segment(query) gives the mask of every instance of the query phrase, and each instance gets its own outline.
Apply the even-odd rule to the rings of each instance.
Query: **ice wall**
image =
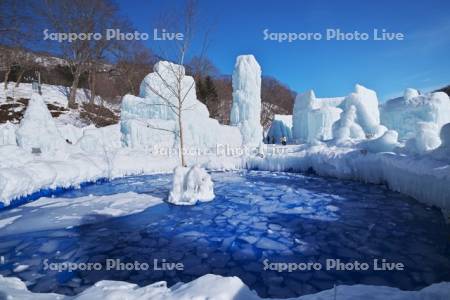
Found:
[[[242,55],[237,57],[235,66],[232,77],[233,95],[233,101],[230,120],[231,125],[239,127],[242,135],[243,143],[251,145],[258,145],[261,143],[263,136],[263,131],[260,120],[261,108],[261,69],[253,55]]]
[[[341,109],[336,107],[340,104],[343,98],[339,97],[335,98],[316,98],[314,91],[310,90],[305,93],[297,95],[294,105],[293,124],[293,139],[298,142],[302,143],[303,142],[311,143],[318,140],[329,140],[333,138],[332,131],[332,126],[340,117]]]
[[[161,61],[154,65],[154,71],[146,76],[140,86],[140,97],[125,95],[122,101],[121,120],[120,125],[122,136],[122,143],[126,146],[133,148],[150,148],[157,145],[164,147],[177,147],[179,141],[178,108],[181,108],[181,116],[185,146],[190,147],[208,148],[223,144],[235,146],[241,145],[241,135],[239,129],[235,127],[220,125],[217,120],[209,118],[207,107],[196,98],[196,89],[194,80],[191,76],[187,76],[183,67],[169,62]],[[183,103],[180,107],[180,98]]]
[[[382,123],[390,129],[393,129],[397,131],[401,140],[406,140],[415,137],[418,123],[421,122],[435,123],[438,131],[445,124],[450,122],[450,100],[448,95],[442,92],[431,93],[419,95],[418,92],[412,89],[407,89],[402,97],[390,100],[383,105],[381,111],[381,117]]]

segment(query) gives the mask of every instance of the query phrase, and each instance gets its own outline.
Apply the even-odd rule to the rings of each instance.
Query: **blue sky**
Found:
[[[381,101],[400,95],[406,87],[414,87],[424,91],[432,90],[450,83],[450,19],[447,15],[450,11],[450,1],[445,0],[411,1],[400,0],[394,1],[381,0],[376,1],[346,0],[337,1],[325,0],[307,1],[303,0],[267,1],[204,0],[199,2],[199,17],[203,27],[211,28],[210,43],[207,55],[223,74],[231,74],[236,56],[240,54],[254,54],[261,66],[264,75],[274,76],[297,92],[314,89],[318,97],[343,96],[353,91],[354,84],[359,83],[377,91]],[[405,36],[405,41],[375,41],[371,38],[367,41],[295,41],[290,43],[264,40],[263,30],[267,28],[271,32],[315,32],[324,33],[327,28],[338,28],[345,32],[357,31],[372,34],[374,28],[385,29],[390,32],[402,32]],[[136,0],[132,1],[118,1],[123,13],[129,17],[138,31],[152,33],[156,21],[161,14],[181,5],[182,1],[174,0]],[[157,49],[160,42],[148,40],[148,46]],[[191,53],[196,54],[198,47],[193,46]]]

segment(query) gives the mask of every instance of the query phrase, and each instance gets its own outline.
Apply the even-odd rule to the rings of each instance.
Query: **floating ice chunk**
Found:
[[[275,250],[279,251],[288,250],[288,247],[285,245],[277,241],[264,237],[263,237],[256,243],[256,247],[257,247],[261,249],[271,250]]]
[[[168,202],[178,205],[193,205],[197,203],[197,201],[203,202],[210,201],[214,199],[213,183],[209,174],[202,168],[196,165],[190,168],[184,167],[177,167],[174,171],[173,186],[168,199]]]
[[[233,92],[233,101],[230,119],[231,125],[238,126],[240,129],[242,136],[243,144],[259,145],[263,137],[263,130],[260,122],[261,106],[261,69],[253,55],[240,55],[237,58],[232,78]]]
[[[21,218],[21,215],[16,215],[18,216],[14,216],[4,219],[0,220],[0,229],[5,227],[11,224],[17,219]]]

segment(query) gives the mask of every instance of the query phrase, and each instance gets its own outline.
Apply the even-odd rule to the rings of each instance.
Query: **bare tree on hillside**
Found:
[[[21,70],[28,62],[24,49],[26,45],[32,38],[32,33],[31,26],[33,22],[32,16],[29,14],[29,10],[17,1],[11,0],[1,0],[0,3],[0,56],[0,68],[4,73],[4,89],[8,89],[8,82],[10,79],[10,75],[13,69]]]
[[[44,0],[45,6],[39,11],[48,24],[52,32],[61,33],[99,33],[104,35],[107,28],[115,28],[115,24],[119,20],[117,7],[112,0]],[[104,39],[96,39],[92,38],[76,39],[70,42],[68,40],[60,42],[53,41],[52,44],[58,46],[59,50],[68,64],[73,77],[68,102],[69,107],[76,108],[76,94],[82,74],[90,71],[94,73],[100,61],[104,58],[105,53],[112,42]]]

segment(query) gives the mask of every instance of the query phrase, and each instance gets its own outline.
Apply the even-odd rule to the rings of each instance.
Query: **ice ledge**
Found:
[[[186,284],[180,283],[168,288],[167,283],[163,281],[154,283],[144,287],[139,287],[138,285],[119,281],[100,281],[83,292],[75,296],[68,296],[52,293],[34,293],[28,290],[24,282],[17,278],[0,276],[0,290],[5,298],[10,299],[34,300],[45,299],[80,299],[148,299],[157,300],[161,299],[172,300],[192,299],[239,300],[253,300],[262,299],[255,292],[250,290],[238,277],[223,277],[218,275],[208,274]],[[394,288],[385,286],[355,285],[350,286],[344,285],[314,294],[307,295],[292,299],[304,300],[323,299],[356,299],[379,300],[391,299],[400,300],[427,300],[450,299],[450,282],[443,282],[431,285],[419,291],[404,291]]]

